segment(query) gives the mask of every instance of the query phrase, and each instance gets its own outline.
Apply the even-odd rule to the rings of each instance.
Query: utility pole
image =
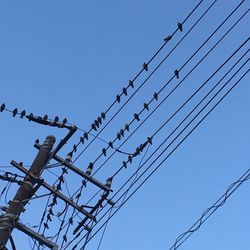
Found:
[[[41,146],[37,155],[35,159],[30,168],[29,172],[20,186],[14,198],[10,203],[9,207],[7,208],[6,212],[0,219],[0,249],[5,249],[6,242],[11,238],[11,234],[17,223],[20,215],[24,211],[24,207],[27,203],[32,197],[39,187],[40,185],[35,179],[30,176],[39,177],[47,163],[51,157],[51,151],[53,146],[55,142],[55,136],[48,136],[44,142]]]
[[[70,207],[75,210],[83,216],[73,234],[77,234],[80,229],[85,230],[90,233],[93,227],[89,225],[90,220],[92,224],[97,222],[95,214],[102,205],[104,201],[108,202],[108,196],[112,191],[111,187],[112,179],[108,178],[104,183],[94,178],[91,174],[92,168],[88,167],[85,172],[76,166],[74,166],[71,160],[72,155],[68,154],[65,160],[57,154],[76,131],[78,127],[72,126],[68,127],[69,131],[63,139],[59,141],[58,145],[52,150],[55,140],[55,136],[48,136],[43,144],[39,144],[39,140],[36,140],[34,145],[39,151],[29,170],[24,167],[22,163],[18,163],[12,159],[11,164],[25,175],[24,180],[17,180],[7,176],[0,176],[0,180],[16,182],[20,186],[13,200],[9,202],[9,206],[4,208],[5,214],[0,217],[0,250],[6,250],[6,245],[9,239],[14,250],[15,248],[14,242],[12,238],[12,231],[15,228],[29,236],[39,243],[39,245],[45,246],[53,250],[58,250],[59,246],[44,235],[29,228],[25,224],[20,223],[19,218],[22,212],[24,212],[24,208],[40,187],[48,190],[53,197],[52,204],[56,205],[56,199],[60,199],[61,201],[65,202],[66,206]],[[63,194],[60,186],[51,185],[41,178],[42,173],[50,160],[54,160],[64,167],[65,169],[70,170],[82,178],[82,185],[86,185],[87,182],[92,185],[103,191],[103,193],[93,205],[88,204],[84,205]],[[66,127],[62,124],[57,122],[50,122],[48,123],[40,118],[32,117],[28,117],[39,123],[59,127]],[[53,215],[51,209],[49,209],[47,218]],[[73,219],[70,218],[71,222],[73,226]]]

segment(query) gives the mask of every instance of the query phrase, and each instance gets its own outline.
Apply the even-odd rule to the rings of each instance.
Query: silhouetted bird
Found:
[[[172,38],[172,36],[168,36],[165,38],[164,39],[165,42],[169,42]]]
[[[177,79],[179,79],[179,71],[176,69],[174,73]]]
[[[15,117],[16,116],[18,112],[17,108],[16,107],[13,111],[13,117]]]
[[[143,64],[143,69],[147,71],[148,71],[148,64],[146,63]]]
[[[24,109],[20,114],[20,118],[22,118],[26,115],[26,111]]]
[[[140,121],[139,115],[136,113],[134,114],[134,118],[138,121]]]
[[[0,108],[0,112],[3,112],[4,111],[6,106],[5,105],[4,103],[3,103]]]
[[[178,23],[178,28],[182,33],[183,29],[183,25],[179,22]]]

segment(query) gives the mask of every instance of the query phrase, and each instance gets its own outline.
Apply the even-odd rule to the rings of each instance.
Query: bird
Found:
[[[117,139],[120,140],[121,140],[121,136],[120,132],[117,132]]]
[[[130,85],[133,89],[134,88],[134,84],[132,80],[129,80],[129,87]]]
[[[169,42],[172,38],[172,36],[168,36],[165,38],[164,39],[165,42]]]
[[[102,120],[101,117],[98,117],[97,120],[99,123],[100,124],[102,124]]]
[[[0,112],[3,112],[5,109],[6,105],[3,103],[0,108]]]
[[[88,167],[87,168],[86,173],[87,175],[91,175],[92,170],[93,168],[93,164],[94,163],[90,162]]]
[[[17,108],[16,107],[13,111],[13,117],[15,117],[18,112]]]
[[[179,71],[176,69],[174,73],[177,79],[179,79]]]
[[[125,124],[125,128],[128,132],[129,130],[129,125],[127,124]]]
[[[143,104],[144,108],[145,109],[149,111],[149,108],[147,103],[145,103]]]
[[[104,121],[106,117],[106,116],[104,112],[101,113],[101,117]]]
[[[59,117],[57,116],[56,115],[54,121],[57,123],[59,121]]]
[[[122,128],[120,131],[120,134],[123,138],[124,136],[124,130]]]
[[[121,99],[120,96],[121,95],[118,95],[116,96],[116,100],[119,104]]]
[[[94,123],[92,123],[91,128],[96,131],[97,131],[97,129]]]
[[[20,118],[22,118],[26,115],[26,111],[24,109],[20,114]]]
[[[134,114],[134,118],[138,121],[140,121],[139,115],[136,113]]]
[[[178,22],[177,26],[178,24],[178,29],[182,32],[183,31],[183,27],[182,23]]]
[[[155,92],[153,96],[156,101],[158,101],[158,94]]]
[[[104,148],[103,147],[102,152],[105,157],[107,155],[106,150],[106,148]]]
[[[148,71],[148,64],[146,63],[143,64],[143,69],[147,71]]]
[[[86,132],[84,132],[84,135],[83,135],[86,140],[88,140],[88,133]]]
[[[124,86],[123,91],[123,93],[126,97],[128,93],[127,94],[127,90]]]

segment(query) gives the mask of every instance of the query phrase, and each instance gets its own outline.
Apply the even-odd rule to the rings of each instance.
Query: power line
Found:
[[[141,124],[142,124],[165,102],[168,98],[184,81],[198,66],[211,52],[229,33],[239,22],[249,11],[249,8],[234,24],[222,37],[205,55],[189,72],[176,86],[151,113]],[[179,73],[203,47],[216,33],[225,23],[235,12],[241,5],[245,0],[243,0],[223,21],[208,37],[201,45],[185,62],[180,68]],[[175,75],[173,75],[161,88],[157,93],[157,97],[164,90],[175,77]],[[106,154],[107,153],[102,152],[95,160],[89,163],[93,167],[95,163],[99,160],[101,156]],[[109,158],[95,171],[93,175],[98,172],[115,153],[114,151]],[[158,97],[156,100],[155,96],[148,102],[147,106],[148,106],[154,101],[158,101]],[[138,114],[139,115],[144,111],[149,109],[144,107]],[[130,126],[135,120],[136,122],[136,117],[130,123],[126,123]],[[119,138],[117,137],[112,141],[112,145]],[[113,146],[110,146],[105,149],[105,152],[109,148]],[[130,137],[136,132],[132,132],[134,133],[128,138],[132,138]],[[139,125],[140,128],[143,125]],[[75,161],[78,159],[76,157]],[[125,133],[126,129],[124,129]],[[117,148],[120,149],[120,147]]]
[[[203,121],[219,104],[232,90],[246,75],[249,71],[250,69],[248,69],[244,74],[219,100],[206,114],[192,129],[174,148],[158,165],[143,181],[133,192],[126,200],[125,202],[127,202],[134,194],[149,178],[155,172],[173,153],[195,130]],[[203,110],[211,101],[211,99],[206,105],[189,123],[185,128],[186,129],[192,122]],[[112,215],[111,217],[125,204],[124,202]],[[104,224],[93,234],[92,238],[93,236],[97,234],[98,231],[102,228]],[[108,213],[108,211],[99,219],[99,223],[103,217]],[[185,130],[183,129],[182,131],[178,136]],[[214,96],[212,99],[213,99],[216,97]],[[152,165],[153,163],[149,164]],[[167,149],[169,147],[168,145]],[[164,149],[163,153],[165,151]],[[216,96],[218,93],[217,91],[217,93]]]
[[[200,228],[217,210],[218,209],[223,206],[232,194],[244,183],[250,179],[250,169],[248,169],[239,179],[230,185],[226,191],[212,206],[205,210],[197,221],[185,232],[178,236],[174,244],[169,250],[175,250],[179,248],[192,234],[200,229]]]
[[[233,29],[246,15],[249,11],[250,9],[248,9],[229,29],[212,47],[195,65],[183,78],[170,92],[150,113],[138,126],[129,136],[118,148],[119,150],[138,130],[151,116],[173,93],[173,92],[177,90],[177,88],[181,86],[181,85],[194,70],[201,64],[204,60],[218,45]],[[93,175],[97,173],[112,157],[115,153],[114,151],[101,165],[101,166],[97,168],[97,169],[93,174]],[[207,40],[202,44],[204,46],[209,39],[205,39]],[[194,54],[188,59],[188,60],[192,57],[193,57]],[[211,38],[211,34],[209,37]],[[214,33],[213,31],[212,35]],[[198,47],[201,48],[201,47],[202,46]],[[169,82],[168,80],[167,84]],[[163,88],[165,86],[164,84]]]
[[[232,55],[231,53],[231,56],[218,68],[221,69],[223,65],[227,63],[239,50],[241,48],[248,42],[249,38],[246,40],[245,41]],[[238,60],[238,61],[229,71],[229,73],[232,69],[243,57],[242,56],[240,60]],[[245,56],[248,52],[248,51],[243,55]],[[210,77],[208,80],[209,80],[212,78]],[[205,83],[208,82],[207,80]],[[219,70],[215,71],[218,72],[218,71]],[[213,73],[212,77],[214,75]]]
[[[147,66],[142,68],[139,72],[133,79],[134,80],[130,80],[128,86],[124,89],[126,89],[126,91],[123,91],[121,95],[117,95],[119,96],[110,106],[106,111],[102,113],[100,117],[104,117],[102,118],[105,119],[107,112],[113,107],[115,103],[120,102],[119,99],[122,95],[126,95],[126,94],[127,89],[131,87],[134,88],[134,82],[139,76],[142,72],[146,70],[147,67],[160,52],[165,46],[172,38],[177,32],[177,31],[181,29],[179,27],[171,34],[173,35],[168,36],[168,40],[167,38],[164,43],[146,64]],[[135,91],[122,106],[110,119],[101,130],[97,133],[96,137],[100,135],[100,134],[112,121],[118,114],[145,84],[148,80],[154,73],[155,71],[150,74],[150,75],[146,80],[141,83]],[[79,142],[75,145],[75,147],[72,152],[76,151],[77,147],[85,140],[83,139],[87,139],[89,133],[94,130],[97,130],[96,126],[94,122],[91,126],[90,130],[81,137]],[[184,20],[181,24],[181,27],[187,21],[204,0],[201,0],[193,9]],[[75,159],[74,162],[83,154],[90,145],[94,142],[95,138],[93,138],[90,142],[80,153]],[[96,121],[100,120],[98,116]],[[167,59],[165,57],[164,61]],[[157,66],[156,70],[159,68]],[[163,62],[159,64],[161,65]],[[98,124],[100,125],[100,121]]]

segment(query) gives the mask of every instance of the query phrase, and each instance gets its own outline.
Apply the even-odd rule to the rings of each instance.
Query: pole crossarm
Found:
[[[34,181],[48,190],[56,196],[58,197],[66,203],[70,205],[89,218],[95,221],[96,219],[94,216],[82,208],[82,206],[80,206],[75,203],[70,199],[58,191],[57,191],[55,187],[51,186],[48,184],[42,179],[33,175],[26,169],[21,165],[14,161],[11,161],[11,164],[34,180]]]
[[[66,161],[62,158],[55,154],[53,155],[53,159],[67,167],[74,172],[87,180],[92,183],[106,192],[108,192],[112,191],[111,189],[104,184],[99,181],[91,176],[87,174],[80,169],[69,162]],[[35,148],[40,149],[41,145],[39,143],[35,143],[34,146]]]
[[[22,224],[19,222],[16,223],[16,228],[39,242],[42,245],[44,245],[53,250],[57,250],[60,248],[56,244],[50,241],[45,237],[43,235],[39,234],[33,230],[23,224]]]

